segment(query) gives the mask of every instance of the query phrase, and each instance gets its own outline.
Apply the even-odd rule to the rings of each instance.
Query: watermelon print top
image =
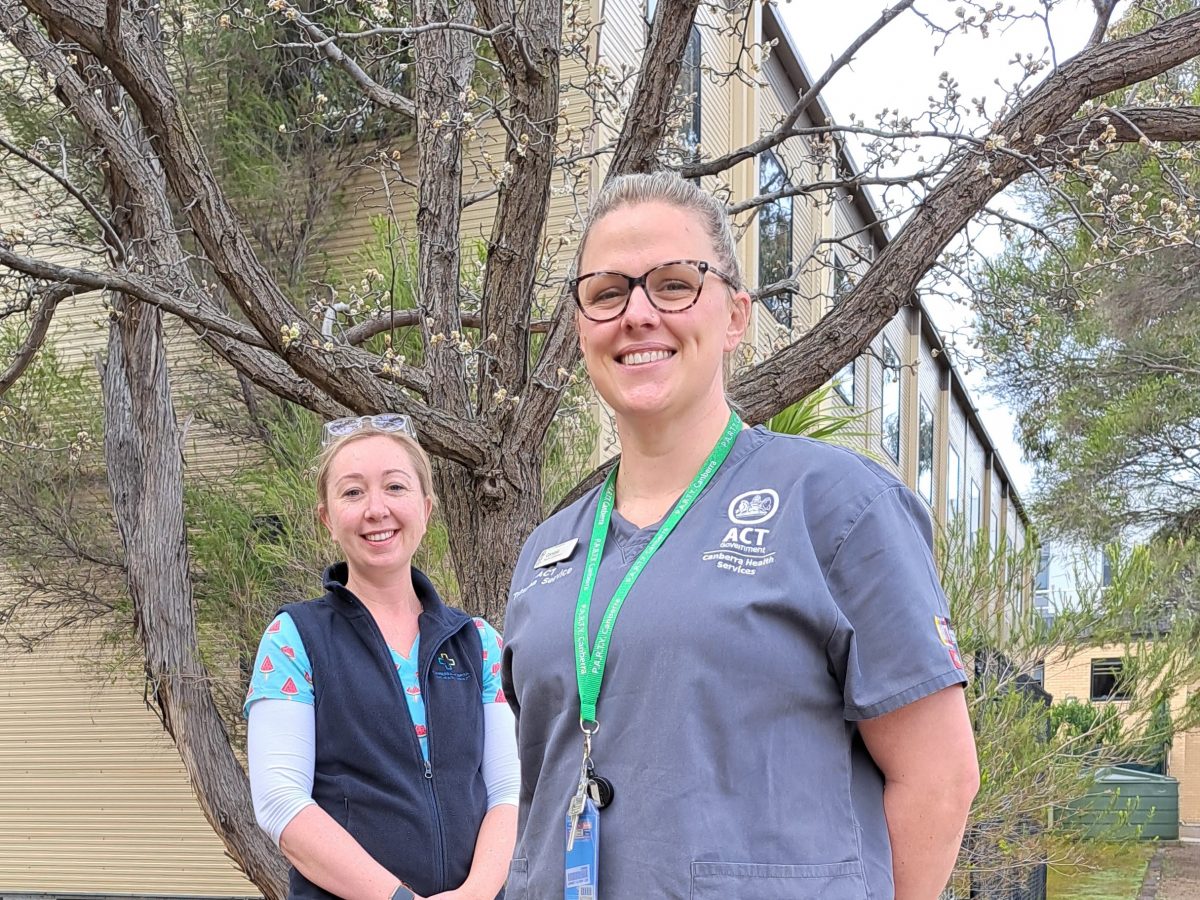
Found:
[[[267,628],[260,642],[252,676],[242,713],[247,716],[251,703],[261,699],[281,699],[297,701],[312,705],[314,701],[312,668],[299,633],[290,615],[286,612],[278,614]],[[419,633],[407,657],[388,647],[407,701],[408,709],[417,734],[424,759],[429,760],[427,721],[417,670],[420,638]],[[503,642],[499,633],[483,619],[475,617],[474,622],[480,633],[484,673],[482,699],[483,704],[507,702],[501,684],[500,665]]]

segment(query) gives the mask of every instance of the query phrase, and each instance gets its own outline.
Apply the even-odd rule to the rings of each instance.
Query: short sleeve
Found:
[[[849,720],[873,718],[892,711],[946,687],[967,681],[949,617],[948,605],[937,576],[932,554],[932,531],[929,518],[919,499],[906,488],[898,485],[885,489],[864,508],[838,547],[827,574],[827,584],[841,615],[826,648],[830,663],[843,688],[845,717]]]
[[[482,648],[482,671],[483,675],[482,698],[483,703],[505,703],[506,699],[502,684],[501,664],[504,644],[501,636],[491,625],[481,618],[475,618],[474,623],[479,632]]]
[[[314,698],[312,668],[298,630],[289,613],[279,613],[266,629],[260,642],[242,714],[247,715],[251,704],[260,699],[281,699],[313,704]]]

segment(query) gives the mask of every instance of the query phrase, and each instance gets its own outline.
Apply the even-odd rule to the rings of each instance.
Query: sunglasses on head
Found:
[[[372,427],[380,431],[392,433],[403,432],[416,440],[417,436],[410,417],[406,415],[394,413],[383,413],[379,414],[340,418],[324,424],[321,443],[323,447],[338,439],[354,433],[366,427]]]

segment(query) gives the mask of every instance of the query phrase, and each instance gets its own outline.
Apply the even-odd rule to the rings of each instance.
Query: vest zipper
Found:
[[[446,854],[443,827],[433,774],[431,760],[426,760],[420,748],[420,742],[408,713],[407,701],[400,681],[393,670],[391,682],[399,699],[400,707],[409,719],[408,731],[412,742],[415,746],[417,758],[423,761],[424,777],[431,817],[437,837],[437,849],[436,870],[440,872],[440,885],[444,889],[447,881],[445,863]],[[354,601],[364,611],[366,620],[376,636],[388,668],[393,666],[387,643],[369,611],[358,599],[354,597]],[[417,671],[428,721],[430,754],[432,758],[433,747],[431,707],[428,701],[428,671]],[[436,658],[435,654],[461,627],[445,633],[430,635],[438,640],[432,652],[426,657],[431,661]]]
[[[430,758],[425,761],[425,780],[429,793],[432,817],[436,827],[434,828],[437,838],[437,860],[441,873],[441,880],[444,887],[447,882],[445,864],[446,856],[444,830],[437,798],[436,784],[433,777],[432,760],[434,748],[434,724],[432,716],[432,706],[428,701],[429,676],[432,663],[440,649],[459,629],[443,635],[426,658],[429,662],[425,670],[420,673],[422,696],[426,701],[426,714],[429,736],[428,740]]]

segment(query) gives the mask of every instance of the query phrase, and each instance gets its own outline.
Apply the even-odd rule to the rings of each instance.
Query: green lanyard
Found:
[[[603,678],[611,633],[626,597],[643,570],[706,486],[728,456],[742,427],[742,422],[736,413],[732,413],[724,432],[690,485],[621,581],[606,609],[591,652],[588,645],[590,607],[615,501],[616,467],[609,475],[604,484],[596,514],[583,577],[579,592],[574,622],[574,649],[581,709],[580,718],[586,732],[596,730],[587,727],[588,723],[596,723],[596,708]]]

